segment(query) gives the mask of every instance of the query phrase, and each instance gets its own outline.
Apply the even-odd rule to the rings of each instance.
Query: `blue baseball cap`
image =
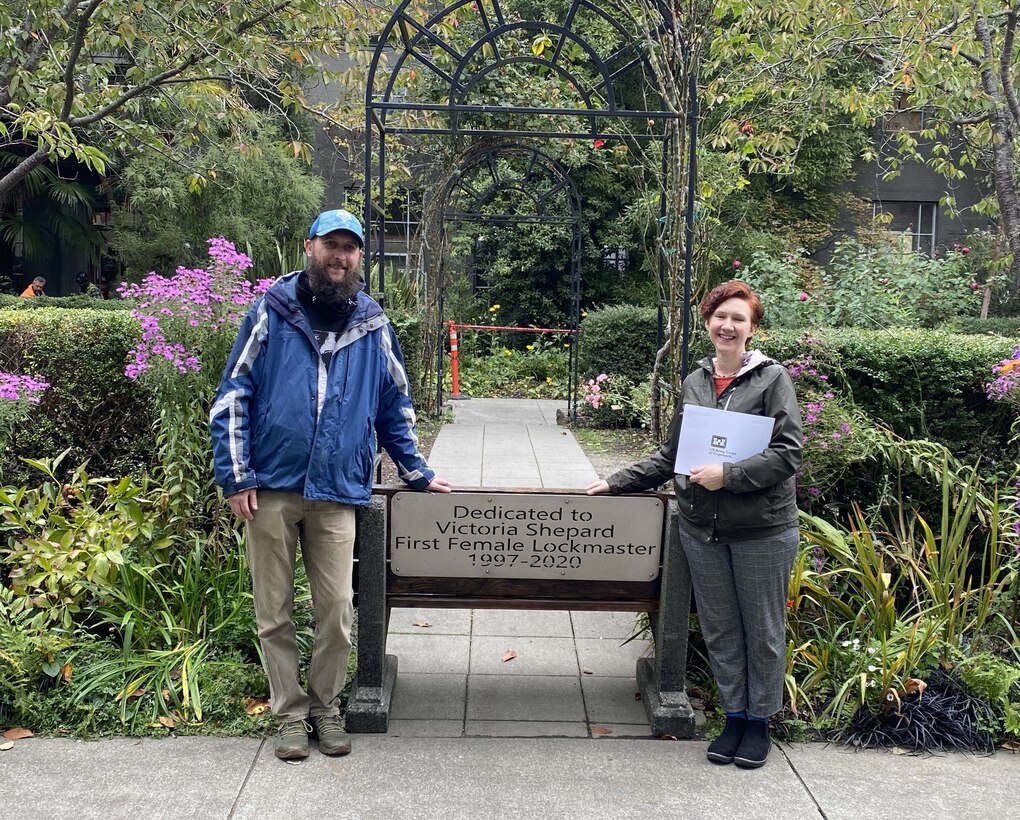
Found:
[[[345,230],[354,234],[364,248],[364,235],[361,223],[353,214],[345,210],[340,209],[321,212],[312,224],[308,234],[310,239],[328,234],[338,230]]]

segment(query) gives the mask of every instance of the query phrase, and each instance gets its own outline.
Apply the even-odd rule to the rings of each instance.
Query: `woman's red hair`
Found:
[[[751,313],[752,324],[756,326],[760,325],[764,315],[764,310],[760,299],[745,282],[737,280],[730,280],[714,288],[705,296],[700,305],[700,311],[704,321],[708,321],[720,304],[732,298],[737,298],[747,302]]]

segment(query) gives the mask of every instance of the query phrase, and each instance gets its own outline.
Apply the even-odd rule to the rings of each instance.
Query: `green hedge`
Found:
[[[62,297],[50,297],[46,296],[29,298],[23,298],[8,294],[0,294],[0,310],[35,310],[51,308],[65,308],[84,309],[100,311],[129,311],[135,307],[135,300],[119,299],[100,299],[83,295],[78,295]]]
[[[645,381],[651,373],[656,352],[657,312],[654,307],[639,307],[628,305],[616,305],[590,310],[580,323],[579,364],[580,375],[584,380],[605,372],[615,378],[622,378],[632,385]]]
[[[982,319],[975,317],[959,317],[953,321],[947,329],[951,332],[973,335],[994,335],[1012,337],[1015,341],[1020,342],[1020,317],[997,317]]]
[[[0,370],[37,377],[52,385],[12,437],[10,444],[0,458],[0,482],[18,484],[36,480],[38,474],[22,462],[22,458],[52,457],[70,448],[64,467],[71,468],[89,459],[91,473],[101,475],[123,475],[144,464],[154,451],[153,426],[155,413],[147,394],[123,375],[127,355],[138,339],[140,325],[124,310],[59,309],[41,306],[37,309],[0,309]]]
[[[1017,340],[998,336],[957,335],[943,331],[895,329],[876,331],[842,328],[814,331],[807,336],[800,331],[784,330],[759,331],[757,345],[767,354],[782,362],[804,354],[812,355],[818,371],[829,374],[831,384],[846,395],[872,418],[882,421],[904,438],[929,438],[944,443],[959,455],[969,457],[982,456],[986,464],[1004,459],[1016,461],[1008,447],[1011,414],[1006,406],[987,399],[984,384],[992,378],[991,366],[1010,355]]]

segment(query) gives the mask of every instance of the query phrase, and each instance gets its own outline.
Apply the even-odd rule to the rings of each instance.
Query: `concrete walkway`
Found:
[[[392,609],[386,650],[400,659],[389,734],[408,737],[543,737],[651,737],[642,704],[636,697],[635,668],[637,658],[649,649],[647,640],[624,641],[637,631],[636,614],[524,610]],[[458,488],[481,487],[582,488],[599,478],[569,430],[556,425],[556,409],[566,410],[564,401],[472,399],[452,403],[455,422],[439,431],[429,458],[430,466]],[[517,654],[512,660],[502,661],[509,649]]]
[[[641,643],[620,644],[633,628],[632,614],[394,609],[388,647],[400,660],[389,734],[356,736],[354,754],[336,759],[316,754],[295,765],[274,758],[272,739],[228,738],[115,739],[93,742],[52,739],[26,739],[0,754],[0,818],[319,818],[751,818],[991,818],[1016,816],[1020,756],[1001,751],[991,758],[959,754],[915,757],[882,751],[855,752],[822,744],[777,746],[764,769],[746,770],[707,763],[704,742],[652,740],[635,692],[634,665]],[[472,400],[455,404],[455,423],[442,429],[429,460],[458,486],[582,487],[597,477],[570,433],[555,426],[556,402]],[[514,649],[517,657],[504,663],[505,650]]]

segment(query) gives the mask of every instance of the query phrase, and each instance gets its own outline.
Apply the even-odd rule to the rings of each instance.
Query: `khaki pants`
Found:
[[[353,620],[352,583],[355,508],[331,502],[305,500],[299,494],[259,491],[254,519],[246,524],[248,560],[253,583],[256,620],[270,686],[270,703],[274,715],[283,722],[337,712],[337,700],[344,687],[351,646],[350,635]],[[308,673],[308,693],[300,686],[298,648],[292,614],[294,595],[294,567],[298,540],[310,585],[315,621],[315,635]]]

